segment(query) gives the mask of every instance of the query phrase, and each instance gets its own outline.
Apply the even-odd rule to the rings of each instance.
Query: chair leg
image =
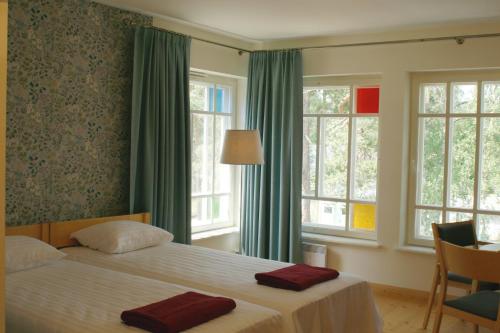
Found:
[[[433,333],[439,333],[440,328],[441,324],[442,316],[443,315],[441,309],[439,309],[436,313],[435,321],[434,322]]]
[[[426,308],[426,310],[422,326],[423,330],[427,328],[432,308],[434,304],[437,287],[439,285],[440,277],[439,269],[436,265],[436,268],[433,277],[432,285],[429,296]]]
[[[500,323],[497,323],[497,325],[494,329],[493,332],[496,333],[500,333]]]

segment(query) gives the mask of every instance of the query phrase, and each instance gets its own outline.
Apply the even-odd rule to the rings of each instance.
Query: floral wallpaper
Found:
[[[15,225],[128,213],[131,90],[134,30],[135,25],[151,25],[152,18],[84,0],[10,0],[9,5],[8,94],[7,109],[7,225]]]

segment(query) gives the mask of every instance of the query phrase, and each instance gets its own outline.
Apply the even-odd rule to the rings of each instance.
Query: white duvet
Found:
[[[6,275],[6,332],[18,333],[95,333],[146,332],[140,329],[129,327],[121,323],[120,316],[122,311],[145,305],[186,292],[187,288],[141,277],[104,269],[67,260],[60,260],[52,264]],[[237,308],[230,313],[189,330],[189,332],[218,332],[271,333],[281,331],[281,321],[279,313],[259,306],[236,300]]]
[[[82,247],[77,247],[62,249],[68,255],[68,259],[164,281],[199,289],[243,300],[277,310],[283,315],[286,332],[309,333],[382,333],[382,322],[379,315],[368,283],[357,277],[342,272],[337,279],[322,283],[300,292],[279,289],[258,285],[253,277],[255,273],[269,271],[288,266],[290,264],[239,255],[200,247],[170,243],[166,243],[162,245],[122,254],[107,254]]]

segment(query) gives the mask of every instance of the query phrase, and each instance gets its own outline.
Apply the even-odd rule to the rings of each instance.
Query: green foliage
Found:
[[[452,84],[452,106],[451,113],[475,113],[477,109],[477,84]]]
[[[302,182],[302,193],[305,195],[314,195],[315,190],[316,176],[316,146],[318,138],[317,137],[317,122],[315,117],[305,117],[303,124],[303,159]]]
[[[475,118],[458,117],[450,118],[449,145],[449,181],[448,185],[449,191],[447,206],[468,209],[472,209],[475,180],[475,156],[479,138],[476,138],[476,122]],[[445,124],[444,118],[423,118],[419,124],[419,135],[423,143],[419,155],[420,175],[417,199],[420,204],[442,207],[443,195]],[[499,211],[500,207],[499,191],[500,187],[500,123],[498,118],[483,118],[480,128],[482,147],[480,153],[481,163],[480,184],[480,208]],[[477,111],[477,89],[475,85],[468,84],[452,85],[452,113],[471,113]],[[422,110],[423,114],[434,113],[443,113],[446,85],[429,85],[424,87],[424,94],[423,98],[424,106]],[[484,84],[484,103],[482,112],[495,113],[500,112],[500,84]],[[431,224],[440,220],[441,214],[439,210],[420,210],[417,214],[419,236],[432,237]],[[500,236],[500,223],[497,217],[478,218],[478,236],[483,240],[493,239]],[[464,212],[450,214],[449,221],[471,218],[469,214]]]
[[[341,118],[323,118],[322,121],[323,140],[322,145],[323,165],[322,165],[319,179],[322,184],[322,192],[320,196],[340,198],[345,198],[346,194],[347,176],[348,135],[349,117],[343,117]]]
[[[208,98],[208,86],[200,84],[190,84],[190,106],[191,110],[202,111],[209,111]]]
[[[445,123],[444,119],[433,118],[424,119],[419,123],[420,129],[419,133],[423,138],[423,143],[422,150],[419,155],[419,161],[421,168],[420,191],[419,201],[421,204],[441,206],[443,197],[443,179],[444,163]]]
[[[450,200],[449,205],[453,207],[468,208],[472,208],[473,203],[474,183],[476,136],[476,124],[475,119],[469,118],[452,118],[450,122],[450,129],[451,133],[450,144],[450,189]]]
[[[376,192],[378,139],[378,117],[365,117],[356,120],[356,127],[349,115],[351,107],[350,87],[332,87],[321,89],[305,89],[304,94],[304,114],[319,115],[340,114],[346,117],[320,117],[320,131],[317,117],[304,117],[304,133],[302,182],[303,194],[310,196],[315,194],[315,185],[319,187],[318,196],[323,197],[346,199],[347,191],[349,139],[349,126],[353,126],[353,146],[354,184],[357,199],[375,200]],[[303,221],[311,221],[312,211],[317,203],[309,200],[303,200]],[[320,155],[319,175],[316,175],[316,157],[318,143]]]
[[[423,87],[423,113],[437,114],[441,113],[445,113],[446,101],[446,85],[442,84],[437,85],[427,85]]]
[[[355,137],[354,135],[355,145],[354,174],[354,198],[363,200],[376,201],[376,196],[377,164],[378,156],[378,117],[373,117],[365,118],[355,118]]]
[[[309,114],[329,114],[334,113],[341,114],[345,114],[349,113],[350,107],[350,87],[331,87],[333,88],[319,89],[305,89],[303,98],[304,104],[304,113]]]

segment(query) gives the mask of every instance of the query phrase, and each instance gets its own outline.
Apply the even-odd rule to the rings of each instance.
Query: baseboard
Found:
[[[396,295],[405,297],[420,298],[427,299],[429,295],[429,292],[420,290],[413,289],[394,286],[375,283],[369,283],[372,289],[376,293],[382,293]]]
[[[426,299],[429,297],[429,292],[427,291],[413,289],[375,283],[369,283],[374,293],[379,294],[393,295],[395,296],[416,298]],[[447,299],[449,298],[453,298],[464,295],[464,290],[460,289],[449,287],[447,295]],[[438,289],[436,297],[439,293],[439,286]]]

